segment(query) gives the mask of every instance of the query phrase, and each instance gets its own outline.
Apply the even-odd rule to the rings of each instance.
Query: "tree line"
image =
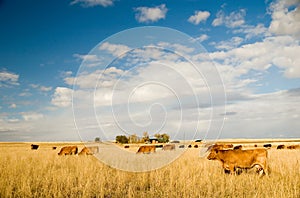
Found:
[[[120,135],[116,136],[116,142],[119,143],[123,144],[132,143],[151,143],[150,140],[151,140],[149,136],[148,132],[144,132],[142,137],[140,137],[135,134],[130,135],[128,136],[124,135]],[[165,143],[169,142],[169,135],[165,133],[161,134],[158,133],[153,136],[157,139],[158,144],[159,143]]]

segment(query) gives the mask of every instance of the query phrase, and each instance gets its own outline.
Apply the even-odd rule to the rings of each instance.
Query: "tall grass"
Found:
[[[260,178],[254,172],[243,173],[239,176],[225,175],[219,163],[215,161],[210,161],[204,158],[199,158],[199,149],[190,149],[181,157],[171,164],[163,168],[151,172],[137,173],[126,172],[113,169],[101,163],[92,156],[57,156],[57,150],[54,151],[47,147],[42,147],[38,150],[30,150],[29,144],[22,146],[4,145],[0,146],[0,197],[117,197],[296,197],[300,198],[300,150],[269,150],[269,163],[271,171],[271,175]]]

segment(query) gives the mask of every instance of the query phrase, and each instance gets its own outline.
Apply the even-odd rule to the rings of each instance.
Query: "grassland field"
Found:
[[[0,143],[0,197],[103,197],[107,198],[120,197],[211,197],[266,197],[279,198],[283,197],[300,198],[300,149],[290,150],[287,149],[279,150],[272,148],[268,150],[268,159],[270,170],[270,175],[259,178],[255,171],[251,171],[237,175],[229,175],[224,173],[219,162],[215,161],[210,161],[199,155],[199,149],[195,148],[187,149],[183,155],[172,163],[162,168],[153,171],[137,173],[123,171],[112,168],[102,163],[93,156],[58,156],[59,148],[65,145],[77,145],[80,149],[85,146],[81,143],[38,143],[41,147],[37,150],[31,150],[30,143]],[[51,149],[54,146],[58,146],[56,150]]]

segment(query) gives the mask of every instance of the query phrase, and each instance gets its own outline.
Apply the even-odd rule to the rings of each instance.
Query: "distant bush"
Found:
[[[118,135],[120,136],[116,136],[116,142],[123,144],[129,143],[129,139],[124,135]]]

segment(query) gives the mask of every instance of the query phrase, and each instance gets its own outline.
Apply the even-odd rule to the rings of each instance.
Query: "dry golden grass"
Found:
[[[291,197],[300,198],[300,150],[279,150],[273,149],[269,150],[269,163],[271,171],[271,175],[260,178],[254,172],[243,173],[239,176],[227,175],[224,174],[219,163],[215,161],[210,161],[204,158],[199,158],[199,149],[190,149],[181,157],[171,164],[165,167],[154,171],[141,173],[133,173],[116,170],[109,167],[101,163],[92,156],[57,156],[58,150],[52,150],[52,144],[42,144],[38,150],[30,150],[30,143],[18,144],[2,144],[0,146],[0,197]]]

